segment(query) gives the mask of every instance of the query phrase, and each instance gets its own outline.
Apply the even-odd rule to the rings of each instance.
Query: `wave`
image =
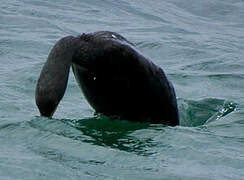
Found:
[[[181,121],[180,121],[182,126],[194,126],[192,127],[198,126],[205,125],[212,122],[213,121],[219,120],[223,117],[226,116],[234,111],[235,111],[238,106],[235,102],[222,99],[212,98],[204,98],[206,99],[197,100],[199,101],[191,100],[179,99],[178,101],[180,113]]]

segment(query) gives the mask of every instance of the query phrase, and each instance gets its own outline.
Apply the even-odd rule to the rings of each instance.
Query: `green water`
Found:
[[[44,1],[16,0],[0,2],[0,137],[0,179],[6,180],[69,179],[147,179],[198,179],[203,180],[216,179],[225,180],[234,179],[241,180],[244,176],[244,42],[244,2],[240,0],[220,1],[221,0],[191,1],[182,0],[150,1],[139,0],[131,1],[96,0],[92,1],[64,0],[60,1],[48,0]],[[134,43],[139,51],[163,68],[174,85],[177,96],[180,114],[180,126],[172,127],[143,123],[136,123],[112,119],[101,115],[95,116],[93,110],[88,104],[75,81],[73,74],[70,75],[67,91],[52,120],[40,117],[34,101],[34,90],[41,69],[51,48],[59,38],[69,35],[77,35],[84,32],[93,32],[99,30],[106,30],[118,32]]]

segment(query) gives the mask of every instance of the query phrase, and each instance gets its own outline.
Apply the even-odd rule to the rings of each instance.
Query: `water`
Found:
[[[6,180],[59,179],[202,179],[238,179],[243,179],[244,175],[244,41],[244,0],[207,0],[203,1],[185,0],[148,1],[144,0],[128,1],[98,0],[88,1],[48,0],[42,1],[20,0],[2,1],[0,5],[0,154],[0,179]],[[120,33],[134,43],[141,52],[163,68],[174,85],[176,90],[180,112],[181,125],[176,127],[112,120],[107,117],[93,115],[93,111],[84,98],[75,81],[73,75],[70,76],[68,88],[64,98],[52,120],[40,117],[34,102],[34,91],[37,78],[51,48],[59,38],[69,35],[77,35],[84,32],[93,32],[99,30],[108,30]]]

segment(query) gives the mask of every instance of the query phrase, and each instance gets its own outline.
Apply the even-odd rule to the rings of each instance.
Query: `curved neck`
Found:
[[[42,116],[50,117],[51,118],[57,107],[65,92],[67,85],[69,74],[70,67],[72,62],[72,58],[75,52],[74,42],[75,38],[71,36],[63,38],[57,42],[50,52],[47,60],[42,70],[38,81],[36,87],[36,103]]]

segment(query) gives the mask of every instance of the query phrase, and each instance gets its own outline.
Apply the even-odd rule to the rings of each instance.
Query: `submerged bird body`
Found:
[[[51,117],[63,95],[66,87],[69,71],[69,67],[72,66],[73,72],[77,81],[90,105],[94,108],[97,113],[101,113],[105,115],[118,117],[124,119],[143,122],[160,123],[173,126],[179,124],[178,112],[176,98],[173,86],[169,81],[162,69],[157,66],[138,52],[131,43],[119,34],[105,31],[88,34],[84,34],[77,37],[67,37],[60,40],[54,47],[50,53],[47,61],[43,68],[42,72],[38,81],[36,91],[36,101],[40,111],[41,115]]]

